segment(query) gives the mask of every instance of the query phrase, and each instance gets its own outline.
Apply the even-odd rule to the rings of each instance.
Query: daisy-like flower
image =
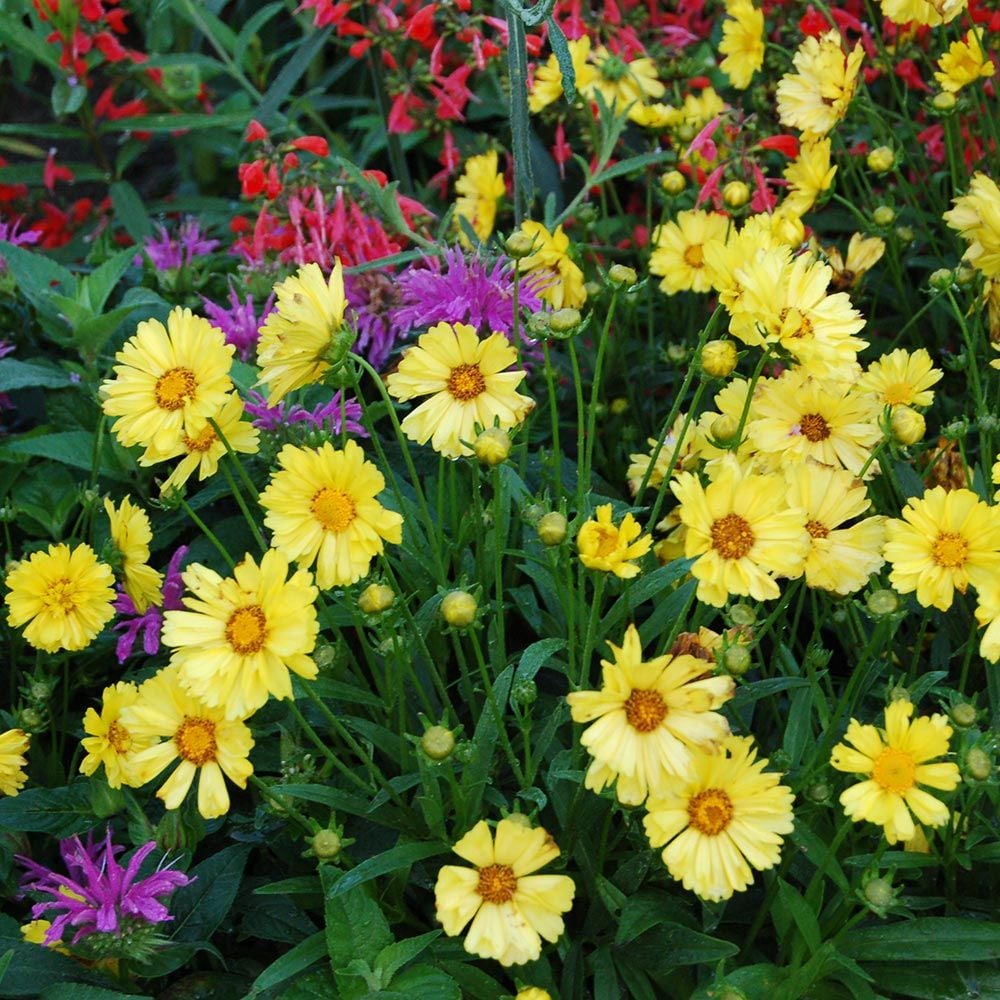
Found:
[[[498,155],[495,149],[484,154],[470,157],[466,162],[463,174],[456,182],[455,222],[459,241],[464,247],[470,246],[470,240],[459,220],[464,219],[482,243],[493,233],[498,203],[507,191],[503,176],[498,170]]]
[[[859,383],[859,389],[874,393],[882,405],[893,407],[901,405],[920,407],[929,407],[933,401],[934,393],[931,387],[943,378],[943,372],[935,368],[928,352],[923,347],[911,352],[899,348],[871,363]]]
[[[963,40],[953,42],[947,51],[940,58],[938,62],[939,71],[933,74],[944,92],[956,93],[981,78],[988,78],[993,75],[995,68],[993,62],[988,60],[975,31],[969,31]]]
[[[970,583],[979,590],[989,585],[1000,571],[1000,508],[985,504],[973,491],[963,488],[948,490],[939,486],[925,492],[922,498],[911,498],[901,512],[902,520],[892,519],[887,524],[886,560],[892,564],[890,583],[901,594],[916,592],[917,601],[923,606],[946,611],[951,607],[955,589],[964,594]]]
[[[435,888],[436,915],[448,936],[457,936],[472,921],[464,942],[465,951],[483,958],[493,958],[506,967],[539,959],[542,939],[555,943],[565,930],[562,915],[570,909],[576,888],[570,876],[532,874],[559,856],[559,848],[544,828],[533,828],[508,817],[497,824],[495,840],[486,821],[482,820],[454,845],[453,851],[474,868],[446,865],[441,868]]]
[[[546,62],[535,69],[529,96],[529,112],[536,114],[563,96],[563,77],[556,55],[552,54]],[[589,37],[585,35],[580,38],[567,42],[574,71],[575,85],[578,92],[582,93],[586,92],[597,75],[597,71],[588,61],[591,49],[591,42]]]
[[[812,208],[823,194],[832,187],[834,177],[838,169],[836,165],[831,166],[831,140],[827,138],[801,144],[798,156],[786,168],[783,175],[789,182],[788,193],[783,203],[783,208],[801,217]]]
[[[949,226],[956,231],[970,244],[963,257],[965,261],[982,272],[986,278],[991,279],[1000,276],[1000,188],[994,180],[980,172],[973,175],[968,193],[957,198],[953,208],[942,216]]]
[[[623,54],[611,53],[603,44],[591,53],[590,61],[597,73],[586,86],[578,85],[578,89],[590,100],[596,100],[595,96],[598,92],[608,108],[614,108],[622,114],[629,105],[645,104],[649,98],[656,99],[663,96],[666,90],[664,85],[657,77],[654,59],[644,57],[628,60]]]
[[[652,241],[657,245],[650,258],[650,273],[661,278],[660,289],[671,295],[681,291],[708,292],[713,286],[713,274],[706,261],[705,246],[712,243],[726,244],[729,222],[725,215],[697,210],[679,212],[676,220],[655,228]]]
[[[700,458],[699,438],[697,424],[689,421],[685,432],[686,414],[679,413],[669,431],[664,437],[648,480],[647,487],[653,489],[659,489],[667,475],[694,466]],[[657,448],[658,440],[650,437],[647,442],[650,448],[649,453],[634,453],[629,456],[630,460],[627,476],[631,493],[635,496],[652,462],[652,455]],[[676,451],[677,456],[672,470],[668,468]],[[678,441],[681,446],[678,450]]]
[[[780,593],[774,576],[794,577],[801,574],[810,543],[802,508],[788,507],[786,485],[782,476],[746,474],[740,469],[735,460],[722,460],[717,479],[706,487],[691,473],[682,471],[670,485],[679,502],[679,517],[686,528],[685,555],[697,558],[690,570],[698,581],[697,598],[716,607],[722,607],[729,595],[749,596],[757,600],[775,599]]]
[[[811,137],[817,138],[826,135],[846,114],[857,87],[864,51],[860,41],[849,54],[844,54],[840,34],[834,29],[817,38],[811,35],[804,40],[794,56],[793,63],[797,73],[785,75],[778,83],[776,96],[780,120],[784,125],[798,128]]]
[[[27,752],[30,744],[30,737],[21,729],[12,729],[0,734],[0,794],[11,796],[17,795],[26,782]]]
[[[784,837],[793,830],[793,792],[781,783],[779,773],[764,772],[769,760],[757,758],[752,738],[730,737],[720,752],[695,751],[691,769],[687,774],[666,778],[663,791],[648,801],[644,827],[652,847],[664,847],[662,858],[672,876],[704,900],[721,901],[747,889],[754,880],[753,870],[765,871],[778,864]]]
[[[535,276],[539,283],[539,293],[541,298],[556,310],[566,307],[579,308],[586,302],[586,295],[582,271],[569,255],[569,240],[560,224],[552,234],[540,223],[526,219],[521,226],[521,231],[533,241],[533,252],[520,260],[520,271]]]
[[[804,509],[810,544],[805,563],[806,585],[844,596],[861,589],[884,564],[885,516],[868,517],[848,527],[841,526],[861,515],[871,507],[865,486],[857,481],[852,473],[811,462],[786,469],[789,504]]]
[[[214,427],[206,421],[194,434],[182,434],[174,448],[156,457],[156,463],[182,457],[162,485],[161,492],[179,489],[196,471],[200,482],[215,474],[222,458],[227,452],[226,446]],[[226,396],[219,410],[211,415],[229,446],[235,453],[252,455],[259,451],[259,429],[250,422],[242,420],[245,405],[239,395],[234,392]],[[139,459],[142,465],[155,464]]]
[[[630,512],[626,513],[620,525],[615,525],[612,518],[612,504],[603,504],[596,508],[595,517],[583,523],[577,535],[577,545],[580,561],[589,569],[612,573],[622,579],[632,578],[640,574],[640,567],[632,561],[640,558],[650,551],[652,544],[651,535],[642,535],[642,529]]]
[[[134,738],[152,743],[132,757],[132,770],[136,783],[141,785],[157,777],[175,761],[178,765],[156,793],[168,810],[179,809],[197,776],[198,780],[197,804],[200,814],[208,820],[228,813],[231,802],[223,774],[242,789],[254,769],[248,758],[254,742],[249,729],[242,720],[227,720],[223,708],[211,708],[183,687],[176,666],[168,666],[142,684],[137,702],[122,709],[121,721]]]
[[[184,598],[185,610],[168,611],[164,616],[162,642],[173,649],[170,662],[178,668],[180,681],[210,707],[223,707],[228,718],[246,718],[273,696],[279,700],[292,697],[290,671],[311,680],[318,670],[309,654],[314,650],[318,627],[315,603],[318,593],[307,570],[300,570],[289,577],[289,564],[284,555],[273,549],[264,554],[259,566],[249,554],[233,571],[233,576],[225,579],[213,570],[194,562],[182,576],[190,596]]]
[[[109,497],[105,499],[104,507],[109,518],[111,539],[121,557],[124,589],[132,601],[138,613],[142,613],[152,604],[160,604],[162,575],[148,564],[152,531],[148,516],[143,509],[132,503],[127,495],[117,509]]]
[[[883,257],[886,246],[884,240],[878,237],[865,237],[856,231],[849,240],[846,259],[837,247],[827,247],[822,249],[822,253],[833,270],[833,275],[830,286],[835,291],[843,291],[855,287],[863,276]]]
[[[765,52],[763,13],[748,0],[728,0],[726,7],[727,19],[723,21],[719,52],[725,56],[719,67],[729,78],[732,86],[743,91],[749,86],[754,74],[763,64]]]
[[[344,450],[335,449],[329,442],[314,450],[285,444],[278,456],[279,469],[260,496],[261,506],[266,510],[265,524],[272,533],[272,545],[287,558],[296,561],[304,570],[315,565],[316,584],[321,590],[352,584],[368,574],[372,558],[384,551],[384,543],[400,544],[402,537],[402,516],[386,509],[376,498],[385,486],[385,479],[354,441],[347,441]]]
[[[52,653],[62,649],[73,651],[86,648],[114,615],[113,573],[110,567],[99,561],[90,546],[82,543],[71,550],[67,544],[50,545],[46,552],[39,551],[20,561],[7,577],[7,624],[17,627],[27,624],[24,633],[25,640],[36,648]]]
[[[344,327],[345,297],[342,265],[339,256],[327,280],[317,263],[309,263],[274,287],[278,305],[261,328],[257,355],[262,374],[257,384],[266,384],[269,389],[268,403],[273,406],[294,390],[321,380],[332,364],[344,360],[353,342],[353,334]]]
[[[1000,577],[994,577],[980,589],[978,603],[974,613],[980,627],[985,628],[980,645],[980,655],[990,663],[997,663],[1000,658]]]
[[[81,740],[81,745],[86,754],[80,765],[80,772],[88,777],[94,774],[99,767],[103,765],[108,785],[113,788],[120,788],[122,784],[137,786],[132,764],[135,753],[151,745],[154,737],[148,736],[138,740],[122,721],[122,712],[127,707],[135,705],[139,697],[139,688],[133,683],[121,681],[104,689],[100,714],[93,708],[88,708],[83,720],[84,731],[87,735]]]
[[[526,375],[523,370],[506,371],[517,362],[517,352],[502,333],[493,333],[481,341],[471,325],[439,323],[418,339],[416,346],[406,349],[396,371],[387,377],[386,386],[391,396],[403,401],[426,395],[431,396],[403,419],[401,427],[407,438],[423,445],[429,440],[436,451],[449,458],[472,455],[471,444],[477,436],[476,426],[485,429],[498,425],[503,431],[518,426],[534,406],[534,401],[515,391]]]
[[[923,26],[936,26],[950,22],[966,9],[968,0],[880,0],[882,11],[885,17],[897,25],[906,25],[912,23]]]
[[[227,344],[221,331],[187,309],[177,307],[169,314],[166,327],[154,319],[140,323],[135,334],[116,355],[115,378],[105,381],[101,388],[104,414],[116,418],[112,428],[120,443],[127,447],[139,445],[147,449],[143,458],[154,460],[175,448],[184,434],[198,433],[208,417],[216,413],[232,388],[229,372],[234,351],[233,345]]]
[[[872,725],[863,725],[852,718],[842,742],[833,748],[830,763],[835,769],[865,776],[866,780],[849,787],[839,796],[846,815],[855,822],[867,820],[882,826],[889,845],[913,838],[916,831],[913,816],[924,826],[935,828],[947,823],[949,815],[946,805],[919,786],[926,786],[943,791],[952,791],[960,781],[959,769],[954,762],[929,762],[948,753],[952,729],[944,715],[938,714],[911,719],[915,707],[908,701],[899,699],[885,708],[885,730],[883,734]]]
[[[602,688],[598,691],[576,691],[567,696],[574,722],[591,724],[579,738],[593,759],[587,771],[585,786],[596,792],[613,783],[620,803],[637,806],[662,789],[665,776],[687,774],[692,764],[692,746],[710,750],[717,747],[730,733],[727,720],[715,711],[734,695],[734,684],[730,676],[710,676],[705,660],[689,655],[665,655],[644,662],[638,630],[630,624],[620,648],[609,643],[615,662],[602,660]]]

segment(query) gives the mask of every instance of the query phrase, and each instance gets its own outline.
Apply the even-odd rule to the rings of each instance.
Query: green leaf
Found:
[[[54,85],[51,94],[51,103],[53,114],[57,118],[73,114],[81,108],[87,97],[87,88],[78,84],[71,86],[65,78],[59,78]]]
[[[461,1000],[462,996],[461,991],[457,983],[443,971],[428,965],[419,965],[404,971],[391,982],[388,990],[373,993],[372,997],[401,998],[427,1000]]]
[[[45,989],[40,995],[40,1000],[153,1000],[147,995],[127,994],[101,987],[78,984],[61,983]]]
[[[633,895],[629,895],[618,921],[615,943],[619,947],[627,944],[666,919],[670,919],[678,922],[690,920],[690,910],[684,902],[676,897],[658,890],[648,889]]]
[[[324,931],[319,931],[302,941],[267,967],[253,982],[249,997],[253,997],[259,993],[273,988],[304,971],[327,955],[326,938]]]
[[[250,119],[246,112],[238,112],[208,114],[191,113],[169,114],[155,114],[101,122],[99,131],[103,133],[129,131],[144,131],[156,133],[165,133],[179,131],[217,130],[221,133],[227,130],[242,130]]]
[[[90,472],[93,466],[94,444],[94,434],[83,430],[39,434],[20,437],[4,443],[0,448],[0,460],[14,456],[33,456],[51,459],[68,466]],[[106,437],[102,445],[100,473],[118,481],[126,481],[128,477],[114,458],[113,443]]]
[[[313,875],[297,876],[260,886],[253,890],[254,895],[317,894],[321,892],[321,887],[317,876]]]
[[[434,930],[424,934],[387,945],[379,954],[374,965],[374,971],[379,974],[383,982],[388,982],[397,972],[423,952],[433,941],[443,933],[441,930]]]
[[[366,860],[342,875],[336,883],[326,890],[327,900],[332,899],[349,892],[358,886],[379,876],[410,867],[415,863],[430,857],[447,853],[450,848],[439,844],[417,843],[397,844],[391,849]]]
[[[74,275],[45,254],[37,253],[0,241],[0,256],[17,283],[18,288],[36,308],[50,315],[55,314],[48,301],[53,290],[73,296],[78,285]]]
[[[0,359],[0,392],[9,392],[26,388],[63,388],[73,384],[67,372],[49,362],[26,362],[11,358]]]
[[[0,829],[32,833],[46,833],[61,839],[82,833],[94,827],[98,820],[91,811],[89,782],[80,781],[71,785],[55,788],[28,788],[17,795],[0,799]]]
[[[510,992],[494,979],[473,965],[468,963],[452,961],[440,961],[440,967],[457,981],[464,994],[473,1000],[508,1000]]]
[[[83,285],[86,290],[90,307],[96,314],[102,311],[111,293],[132,263],[136,255],[135,250],[130,248],[122,251],[112,256],[82,280]]]
[[[534,679],[540,668],[557,652],[567,646],[566,639],[552,637],[540,640],[533,643],[525,649],[520,657],[513,681]]]
[[[226,848],[199,864],[189,874],[197,880],[180,890],[172,897],[171,908],[174,918],[171,928],[171,941],[194,942],[208,941],[229,911],[240,887],[250,847],[244,844],[237,844]]]
[[[88,971],[74,960],[51,949],[24,941],[19,931],[19,923],[4,914],[0,919],[0,952],[8,963],[3,972],[0,994],[3,998],[37,997],[47,989],[64,984],[99,984],[107,979]],[[10,829],[1,820],[0,827]],[[18,797],[28,794],[23,791]]]
[[[1000,996],[1000,971],[984,964],[972,964],[961,967],[949,964],[923,964],[914,967],[908,963],[866,963],[863,969],[873,977],[875,985],[895,996],[925,1000],[966,1000],[977,996],[983,998]]]
[[[800,688],[792,697],[785,732],[783,748],[790,760],[790,768],[796,767],[800,762],[804,749],[812,737],[811,721],[813,696],[811,688]]]
[[[646,601],[664,595],[670,588],[673,583],[687,576],[694,560],[684,558],[675,560],[641,577],[634,583],[628,581],[626,592],[615,603],[602,621],[605,634],[614,633],[624,621],[627,615],[634,615],[637,607]]]
[[[110,186],[110,195],[115,216],[131,237],[139,244],[152,233],[152,226],[141,198],[135,188],[128,181],[117,181]],[[136,120],[132,118],[133,128]]]
[[[307,70],[314,57],[322,50],[333,29],[331,25],[322,30],[314,31],[302,45],[298,46],[266,92],[252,117],[266,126],[273,122],[281,105]]]
[[[57,49],[45,42],[42,34],[31,30],[15,17],[6,12],[0,19],[0,41],[11,47],[29,55],[38,62],[48,67],[57,74],[62,73],[56,53]]]
[[[575,82],[575,71],[565,34],[554,18],[549,17],[546,22],[550,45],[555,56],[562,76],[562,88],[568,103],[575,101],[577,93]]]
[[[320,873],[325,899],[324,909],[326,922],[325,935],[327,950],[334,970],[344,969],[353,959],[371,964],[379,953],[393,940],[388,924],[378,904],[358,885],[346,893],[335,893],[337,883],[345,876],[331,865],[321,865]]]
[[[790,935],[792,925],[797,929],[808,951],[816,952],[822,944],[822,936],[817,918],[800,893],[785,881],[779,880],[777,898],[773,913],[776,928],[779,933],[779,939],[783,941]]]
[[[740,948],[734,943],[709,936],[676,923],[662,922],[619,950],[618,965],[623,959],[631,962],[648,973],[668,973],[678,966],[714,963],[737,954]]]
[[[245,53],[255,34],[279,13],[285,9],[284,4],[279,1],[269,3],[252,15],[243,26],[233,45],[233,59],[236,65],[242,68]]]
[[[1000,959],[1000,923],[961,918],[925,917],[888,924],[881,924],[852,929],[837,939],[838,949],[845,955],[858,961],[916,961],[925,962],[948,961],[982,961]]]

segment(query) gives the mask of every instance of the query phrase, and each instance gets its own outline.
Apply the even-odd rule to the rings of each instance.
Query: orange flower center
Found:
[[[267,621],[263,611],[258,605],[250,605],[236,610],[229,618],[225,630],[225,636],[232,649],[239,655],[246,655],[258,652],[263,646],[267,637]]]
[[[914,787],[915,783],[916,762],[910,754],[902,750],[890,747],[884,750],[875,761],[872,773],[873,780],[886,791],[902,794]]]
[[[650,690],[632,690],[624,704],[627,721],[633,728],[642,733],[647,733],[657,729],[667,714],[668,709],[662,697],[658,692]]]
[[[182,439],[185,447],[188,453],[203,453],[209,450],[217,439],[216,433],[209,423],[193,438],[184,435]]]
[[[189,368],[178,367],[169,370],[159,377],[155,385],[154,393],[157,405],[161,408],[172,411],[182,408],[190,397],[194,396],[197,386],[197,381],[194,374]]]
[[[811,520],[806,523],[806,529],[813,538],[826,538],[829,534],[829,529],[817,520]]]
[[[117,754],[124,754],[130,751],[132,746],[132,738],[129,732],[116,720],[111,723],[108,729],[106,736],[108,742]]]
[[[734,810],[732,801],[727,793],[720,789],[707,789],[694,796],[688,803],[689,824],[705,836],[716,836],[728,826],[732,819]]]
[[[355,519],[357,514],[354,502],[344,491],[333,487],[323,487],[313,496],[310,509],[316,518],[326,530],[337,533],[345,531]]]
[[[958,568],[964,565],[968,558],[969,548],[969,543],[961,534],[949,532],[944,532],[939,535],[933,546],[932,555],[935,562],[940,566],[950,569]]]
[[[462,364],[453,369],[448,379],[447,388],[451,395],[456,399],[463,402],[474,399],[483,393],[486,389],[485,379],[478,365]]]
[[[747,555],[755,543],[755,537],[749,524],[742,516],[732,513],[713,522],[711,530],[712,547],[725,559],[739,559]]]
[[[217,747],[216,738],[216,724],[208,719],[200,717],[186,717],[176,731],[173,738],[179,754],[183,759],[192,763],[199,767],[215,759]]]
[[[704,257],[702,245],[694,244],[685,249],[683,256],[685,262],[690,268],[701,269],[704,265]]]
[[[892,405],[909,404],[913,397],[914,391],[912,386],[904,382],[888,385],[884,390],[883,397],[885,403]]]
[[[513,898],[517,887],[517,879],[512,868],[505,865],[494,864],[480,869],[477,891],[480,896],[488,902],[499,904],[507,902]]]
[[[802,416],[799,425],[801,433],[804,436],[811,442],[817,442],[827,439],[831,433],[830,428],[826,420],[820,414],[810,413]]]
[[[76,610],[75,590],[71,581],[64,577],[53,581],[49,583],[42,597],[43,602],[47,610],[54,611],[60,611],[65,614],[70,614]]]

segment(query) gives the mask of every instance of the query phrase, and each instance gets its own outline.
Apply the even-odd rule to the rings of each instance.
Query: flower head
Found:
[[[26,755],[31,739],[22,729],[12,729],[0,734],[0,794],[11,796],[17,795],[27,780],[25,772],[27,761]]]
[[[217,304],[202,296],[203,309],[210,322],[222,331],[225,337],[226,343],[233,345],[238,356],[244,361],[248,361],[256,351],[260,329],[273,309],[274,298],[273,294],[268,296],[259,315],[254,304],[252,295],[248,294],[242,302],[230,278],[228,308]]]
[[[595,517],[587,521],[580,527],[577,537],[577,547],[580,559],[584,566],[590,569],[609,572],[622,579],[632,578],[640,574],[640,567],[631,561],[640,558],[650,551],[652,544],[651,535],[642,535],[642,529],[630,512],[626,513],[620,525],[615,525],[612,519],[612,504],[603,504],[596,508]]]
[[[536,279],[545,282],[539,293],[542,299],[554,309],[582,307],[586,300],[582,271],[569,255],[569,239],[560,224],[551,234],[541,223],[526,219],[521,226],[521,231],[533,241],[533,252],[519,261],[522,271],[535,275]]]
[[[871,363],[858,386],[864,390],[874,392],[881,404],[893,407],[901,405],[927,407],[933,402],[934,393],[931,387],[941,380],[943,372],[939,369],[934,368],[932,360],[926,349],[920,348],[912,352],[899,348]]]
[[[124,588],[139,613],[143,612],[152,604],[160,604],[162,575],[147,564],[150,554],[149,544],[152,539],[152,532],[148,516],[143,509],[132,503],[127,495],[117,508],[109,498],[105,498],[105,510],[109,518],[111,539],[120,554],[124,579]]]
[[[975,82],[979,79],[991,77],[995,70],[994,63],[987,59],[976,31],[969,31],[963,40],[954,41],[938,61],[939,71],[933,74],[944,92],[956,93],[966,86]]]
[[[470,240],[459,220],[465,220],[480,242],[484,242],[493,231],[498,204],[506,190],[503,175],[498,172],[498,155],[495,149],[484,154],[470,157],[466,162],[463,174],[456,182],[455,224],[458,230],[458,238],[462,246],[469,246]]]
[[[108,785],[113,788],[119,788],[123,784],[132,786],[136,785],[131,767],[132,758],[137,751],[143,749],[152,742],[152,738],[136,739],[121,720],[122,710],[136,703],[139,696],[139,689],[135,684],[121,681],[104,689],[100,714],[93,708],[88,708],[83,721],[84,732],[88,735],[81,740],[81,745],[86,754],[80,765],[80,772],[89,777],[103,764]]]
[[[957,231],[969,244],[962,259],[982,272],[986,278],[991,279],[1000,276],[1000,188],[994,180],[983,173],[978,172],[972,176],[968,193],[955,199],[954,207],[943,216],[949,227]]]
[[[660,289],[671,295],[681,291],[708,292],[712,287],[713,279],[711,270],[706,262],[705,247],[711,243],[725,244],[729,220],[724,215],[700,210],[679,212],[675,221],[670,221],[653,231],[653,240],[656,246],[650,258],[650,273],[661,277]]]
[[[198,221],[192,217],[184,220],[178,228],[176,237],[171,237],[164,225],[157,226],[157,235],[145,237],[142,248],[155,269],[162,271],[178,269],[190,263],[194,258],[211,253],[219,246],[219,240],[207,239],[202,235]],[[136,257],[136,263],[141,263],[141,257]]]
[[[952,791],[960,781],[959,769],[954,762],[930,763],[933,759],[947,754],[952,730],[944,714],[910,720],[915,707],[909,701],[899,700],[891,703],[885,710],[885,732],[851,719],[844,742],[834,747],[830,763],[837,770],[867,776],[864,780],[846,789],[839,798],[847,816],[856,822],[868,820],[882,826],[889,844],[912,839],[916,830],[912,816],[928,827],[941,827],[948,821],[948,809],[942,802],[919,786],[923,785],[943,791]]]
[[[880,0],[882,11],[885,17],[897,25],[906,25],[912,23],[923,26],[936,26],[950,22],[966,9],[968,0]]]
[[[734,87],[743,91],[749,86],[754,74],[763,64],[765,49],[763,13],[748,0],[729,0],[726,6],[727,19],[723,21],[722,30],[723,34],[719,46],[719,51],[724,57],[719,68],[726,73]]]

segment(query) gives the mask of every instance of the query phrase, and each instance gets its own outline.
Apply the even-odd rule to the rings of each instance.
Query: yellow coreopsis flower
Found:
[[[136,332],[116,355],[115,377],[102,383],[103,413],[116,418],[111,428],[124,446],[139,445],[147,449],[143,458],[153,460],[175,448],[183,435],[198,433],[208,417],[215,414],[232,388],[229,372],[235,347],[226,343],[223,332],[189,310],[178,307],[170,311],[166,327],[155,319],[139,323]]]
[[[470,157],[466,162],[463,174],[456,182],[455,220],[459,242],[467,248],[472,243],[458,220],[465,219],[481,242],[486,240],[493,231],[498,203],[505,193],[506,188],[503,176],[498,170],[498,155],[495,149],[484,154]]]
[[[945,716],[939,714],[910,720],[915,706],[908,701],[898,700],[885,708],[885,733],[851,719],[843,742],[833,748],[830,764],[838,770],[867,776],[865,780],[846,789],[839,798],[847,816],[856,822],[867,820],[882,826],[889,845],[911,839],[917,833],[911,812],[921,824],[934,828],[947,824],[949,814],[946,805],[919,786],[927,786],[943,791],[952,791],[960,781],[958,766],[952,762],[929,763],[948,753],[952,730]]]
[[[257,354],[261,372],[257,385],[266,384],[269,389],[268,405],[273,406],[294,390],[320,381],[333,363],[344,360],[353,342],[353,334],[344,327],[345,297],[341,259],[337,257],[329,278],[325,279],[318,263],[309,263],[274,287],[278,303],[261,328]]]
[[[177,760],[177,766],[156,793],[168,810],[179,809],[197,776],[198,780],[197,804],[200,814],[208,820],[228,813],[230,801],[223,774],[242,789],[254,770],[247,757],[254,744],[250,731],[242,720],[226,720],[223,709],[210,707],[182,687],[176,667],[168,666],[142,684],[137,702],[122,709],[121,722],[135,738],[148,741],[163,739],[134,754],[131,764],[136,783],[143,784],[155,778]]]
[[[763,13],[748,0],[730,0],[726,6],[727,19],[723,21],[719,52],[725,56],[719,67],[729,78],[734,87],[743,91],[749,86],[754,74],[763,64],[765,49]]]
[[[973,175],[968,193],[955,199],[954,207],[943,216],[949,227],[957,231],[970,244],[963,257],[965,261],[982,272],[986,278],[991,279],[1000,276],[1000,188],[994,180],[980,172]]]
[[[130,497],[126,496],[117,509],[109,498],[105,499],[104,507],[109,518],[111,539],[121,556],[124,588],[139,613],[145,612],[150,604],[161,604],[161,592],[162,574],[148,565],[152,532],[148,516],[143,509],[131,503]]]
[[[507,818],[497,824],[495,840],[486,821],[482,820],[453,846],[454,852],[476,867],[444,866],[440,870],[435,888],[436,915],[448,936],[457,936],[472,921],[464,941],[465,951],[483,958],[492,958],[507,966],[538,960],[541,953],[541,939],[555,943],[565,930],[562,915],[570,909],[575,892],[574,880],[564,875],[538,875],[532,874],[559,856],[559,849],[547,831]]]
[[[88,708],[83,720],[84,731],[87,735],[80,742],[86,755],[80,764],[80,772],[89,777],[103,764],[108,785],[113,788],[119,788],[123,784],[134,786],[142,783],[136,781],[133,769],[133,759],[136,752],[152,744],[154,737],[148,735],[139,739],[122,723],[122,713],[126,707],[136,704],[140,692],[136,685],[128,682],[119,682],[104,689],[100,714],[93,708]]]
[[[579,308],[587,301],[582,271],[569,255],[569,239],[560,224],[552,234],[540,223],[526,219],[521,226],[521,231],[532,241],[533,249],[531,254],[521,259],[520,268],[523,273],[533,274],[546,279],[545,285],[539,284],[539,296],[556,310],[563,308]]]
[[[926,349],[920,348],[912,352],[899,348],[871,363],[858,385],[862,389],[875,394],[881,404],[893,407],[901,405],[924,407],[930,406],[934,397],[931,387],[943,378],[943,372],[933,367],[932,359]]]
[[[594,518],[587,521],[580,527],[577,537],[577,547],[580,559],[586,568],[613,573],[621,579],[633,578],[640,573],[640,567],[631,561],[640,558],[651,550],[652,536],[642,534],[642,529],[630,513],[626,513],[620,525],[615,525],[612,518],[612,504],[597,506]]]
[[[177,667],[180,682],[210,707],[222,707],[227,718],[245,718],[262,706],[271,695],[280,700],[292,697],[290,671],[310,680],[318,673],[310,654],[314,649],[319,626],[314,602],[319,594],[308,571],[300,570],[289,577],[289,563],[283,554],[273,549],[263,555],[259,566],[249,554],[234,568],[232,577],[224,578],[211,569],[194,562],[182,573],[189,596],[182,598],[186,610],[165,611],[161,642],[172,649],[170,664]]]
[[[980,645],[980,655],[991,663],[996,663],[1000,658],[1000,577],[994,576],[979,591],[979,598],[975,613],[979,626],[985,628]]]
[[[666,775],[686,775],[692,766],[692,748],[714,749],[730,734],[727,720],[715,711],[734,694],[734,683],[729,676],[710,676],[705,660],[689,655],[664,655],[644,662],[638,630],[630,624],[621,647],[608,643],[615,661],[602,660],[602,688],[598,691],[576,691],[567,696],[574,722],[591,723],[579,739],[593,759],[586,776],[585,786],[596,792],[613,783],[620,803],[636,806],[661,790]]]
[[[782,204],[785,209],[799,216],[803,215],[811,209],[823,194],[831,188],[838,168],[831,164],[831,140],[827,138],[802,143],[798,156],[788,166],[782,175],[789,181],[788,193]]]
[[[995,68],[993,62],[988,60],[975,31],[969,31],[963,40],[953,42],[947,51],[940,58],[938,62],[939,71],[934,74],[943,91],[954,93],[982,78],[988,78],[993,75]]]
[[[676,221],[671,221],[655,229],[651,237],[656,246],[650,257],[650,273],[661,278],[660,289],[671,295],[681,291],[708,292],[713,286],[713,276],[705,257],[705,246],[712,243],[726,244],[729,221],[725,215],[697,210],[679,212]]]
[[[923,26],[936,26],[950,22],[966,9],[968,0],[880,0],[882,11],[886,18],[898,25],[905,25],[911,22]]]
[[[17,627],[27,624],[24,633],[25,640],[36,648],[51,652],[63,649],[74,651],[87,647],[114,615],[113,573],[110,567],[100,562],[91,547],[82,543],[71,550],[67,544],[50,545],[46,552],[39,551],[20,561],[7,577],[8,624]]]
[[[890,583],[901,594],[916,592],[917,601],[923,606],[946,611],[951,607],[955,589],[964,594],[970,583],[978,590],[987,587],[1000,571],[1000,508],[986,504],[969,489],[946,490],[939,486],[925,492],[922,498],[911,498],[901,512],[902,520],[892,519],[887,524],[886,560],[892,564]]]
[[[416,346],[405,349],[397,370],[387,377],[386,386],[391,396],[404,401],[425,395],[430,397],[404,418],[400,427],[408,438],[422,444],[429,440],[436,451],[449,458],[471,456],[478,426],[482,429],[498,426],[505,431],[518,426],[534,406],[534,401],[515,391],[526,375],[524,370],[506,370],[518,362],[517,352],[502,333],[493,333],[481,341],[473,327],[467,324],[438,323],[418,339]]]
[[[532,114],[537,113],[563,96],[563,77],[556,56],[552,53],[546,63],[536,68],[529,94],[529,109]],[[585,35],[580,38],[567,42],[574,71],[575,85],[578,92],[582,93],[586,91],[597,74],[597,70],[588,62],[591,48],[590,38]]]
[[[376,498],[385,487],[384,477],[373,464],[367,461],[361,448],[354,441],[348,441],[343,450],[336,449],[328,442],[315,450],[285,444],[278,456],[280,470],[275,472],[259,499],[266,512],[265,525],[272,531],[272,546],[305,569],[315,566],[316,584],[322,590],[351,584],[368,574],[372,558],[384,551],[384,543],[400,544],[402,537],[402,516],[386,509]]]
[[[17,795],[27,781],[25,770],[27,764],[26,754],[30,744],[30,737],[21,729],[12,729],[0,734],[0,794],[11,796]]]
[[[757,760],[752,738],[730,737],[720,752],[696,751],[689,774],[667,778],[663,792],[648,801],[644,827],[652,847],[665,846],[661,856],[671,875],[704,900],[721,901],[747,889],[754,880],[753,870],[764,871],[778,864],[784,837],[793,830],[793,792],[780,783],[780,774],[765,771],[768,759]]]

